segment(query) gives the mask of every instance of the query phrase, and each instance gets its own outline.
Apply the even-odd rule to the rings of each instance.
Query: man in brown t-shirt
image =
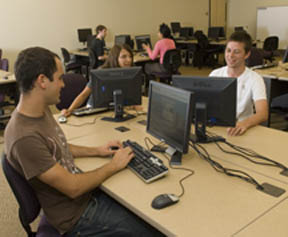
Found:
[[[145,236],[158,235],[159,233],[98,189],[95,189],[105,180],[125,167],[134,155],[129,147],[123,148],[119,141],[112,141],[105,145],[96,147],[85,147],[68,144],[62,131],[49,110],[49,105],[59,104],[60,92],[64,85],[62,78],[63,74],[63,68],[60,60],[57,55],[46,49],[38,47],[33,47],[22,51],[18,56],[15,66],[15,74],[21,94],[19,102],[5,130],[5,152],[10,163],[17,171],[27,179],[35,191],[48,221],[62,234],[66,233],[66,236],[76,236],[76,232],[80,236],[102,236]],[[112,160],[100,168],[86,173],[80,173],[73,160],[75,157],[100,156],[109,156],[113,155]],[[113,145],[120,148],[116,151],[110,149]]]

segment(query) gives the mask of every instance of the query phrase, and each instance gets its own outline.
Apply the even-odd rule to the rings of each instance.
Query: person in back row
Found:
[[[252,41],[250,35],[243,31],[239,32],[234,32],[230,37],[227,43],[225,51],[225,58],[227,65],[221,68],[215,70],[210,73],[210,76],[229,77],[237,77],[237,121],[236,126],[232,128],[228,128],[228,134],[232,136],[242,135],[250,128],[267,120],[268,116],[268,108],[266,96],[266,88],[262,77],[258,74],[245,66],[245,60],[250,56],[250,52],[252,45]],[[255,113],[253,112],[255,107]]]
[[[147,77],[146,82],[146,88],[149,84],[150,80],[156,78],[152,75],[155,73],[159,73],[164,72],[166,71],[163,65],[163,59],[165,54],[167,50],[174,49],[176,48],[174,40],[172,38],[170,28],[165,23],[161,24],[159,29],[158,36],[159,40],[156,43],[152,52],[151,48],[146,44],[142,44],[142,46],[146,51],[151,59],[154,60],[160,55],[160,63],[156,62],[151,63],[147,63],[145,64],[145,68],[144,70]]]
[[[92,40],[91,38],[88,45],[88,46],[94,53],[95,57],[97,58],[96,67],[96,68],[102,65],[104,65],[103,64],[107,58],[107,56],[105,53],[105,42],[104,40],[107,34],[107,28],[103,25],[98,25],[96,28],[96,36],[93,36]]]
[[[131,49],[128,45],[124,44],[122,45],[114,45],[111,49],[107,59],[105,63],[100,67],[103,68],[115,68],[119,67],[122,68],[127,67],[131,67],[133,64],[133,53]],[[91,78],[81,93],[77,96],[68,109],[64,109],[60,112],[65,116],[70,116],[73,110],[79,108],[86,100],[89,97],[87,104],[88,107],[93,107],[93,99],[91,94],[92,92],[92,83]]]
[[[110,197],[98,188],[101,183],[124,168],[134,156],[130,147],[123,148],[120,141],[113,141],[101,146],[87,147],[69,144],[62,130],[48,107],[59,103],[61,90],[64,86],[63,77],[63,67],[59,56],[46,49],[38,47],[24,49],[18,56],[15,65],[15,77],[21,93],[19,102],[10,119],[5,130],[5,151],[8,161],[15,170],[27,180],[35,192],[46,217],[49,223],[57,229],[61,235],[66,237],[85,236],[164,236]],[[81,173],[79,169],[75,164],[74,158],[87,157],[108,157],[114,156],[105,165],[91,171]],[[117,151],[112,150],[113,145],[117,147]]]

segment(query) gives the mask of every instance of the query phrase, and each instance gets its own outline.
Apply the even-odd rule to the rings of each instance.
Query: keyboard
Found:
[[[95,114],[99,113],[106,112],[110,109],[106,108],[94,108],[85,107],[81,108],[73,110],[72,114],[76,116],[82,116]]]
[[[124,142],[123,143],[124,148],[125,147],[129,146],[133,151],[135,155],[135,156],[128,164],[128,168],[131,170],[146,183],[149,183],[164,176],[168,173],[168,169],[163,163],[163,161],[154,155],[149,151],[137,143],[129,140],[128,140]]]

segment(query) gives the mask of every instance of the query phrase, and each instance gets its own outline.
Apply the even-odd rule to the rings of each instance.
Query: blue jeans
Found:
[[[165,236],[124,207],[122,206],[106,194],[100,190],[93,194],[93,195],[86,209],[76,224],[73,229],[66,233],[65,237],[75,237],[90,236],[88,237],[97,236],[115,236],[120,237],[137,236],[141,236],[145,237],[149,236]]]

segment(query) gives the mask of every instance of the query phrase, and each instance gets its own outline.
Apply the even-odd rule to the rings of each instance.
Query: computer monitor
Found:
[[[114,107],[115,117],[106,117],[102,120],[118,122],[125,121],[134,117],[133,115],[128,114],[124,116],[124,106],[136,105],[140,105],[142,96],[142,67],[132,67],[128,68],[114,68],[91,70],[92,89],[93,105],[94,108],[112,107],[110,106]]]
[[[172,22],[170,23],[171,29],[173,34],[181,32],[180,31],[181,27],[180,22]]]
[[[146,129],[148,133],[169,145],[169,148],[165,151],[171,155],[170,163],[174,165],[179,165],[181,162],[182,154],[188,153],[189,141],[189,137],[191,125],[191,121],[193,98],[193,93],[161,83],[160,83],[151,80],[149,90],[149,101],[148,108],[147,125]]]
[[[130,46],[132,50],[134,48],[134,44],[133,39],[132,41],[130,35],[116,35],[115,38],[115,44],[121,45],[122,44],[126,44]]]
[[[235,26],[234,29],[235,33],[237,31],[245,31],[243,26]]]
[[[208,32],[208,38],[216,39],[220,38],[224,38],[225,36],[224,27],[209,27]]]
[[[195,105],[193,113],[193,121],[195,125],[195,134],[191,134],[194,142],[206,143],[224,139],[220,137],[210,137],[206,135],[206,124],[221,126],[235,126],[236,120],[237,94],[237,78],[217,77],[184,76],[174,75],[172,78],[173,82],[173,86],[187,90],[195,93]]]
[[[144,44],[148,44],[150,47],[151,48],[152,48],[150,35],[137,35],[139,36],[135,36],[135,39],[138,52],[139,51],[144,51],[143,47],[142,46],[143,42]]]
[[[283,63],[287,63],[288,61],[288,45],[286,49],[283,57],[282,60]]]
[[[193,27],[182,27],[180,30],[180,37],[190,38],[193,37],[194,29]]]
[[[92,36],[92,29],[90,28],[86,28],[84,29],[79,29],[77,30],[78,34],[78,38],[79,42],[83,43],[85,46],[86,41],[87,43],[88,37]]]

